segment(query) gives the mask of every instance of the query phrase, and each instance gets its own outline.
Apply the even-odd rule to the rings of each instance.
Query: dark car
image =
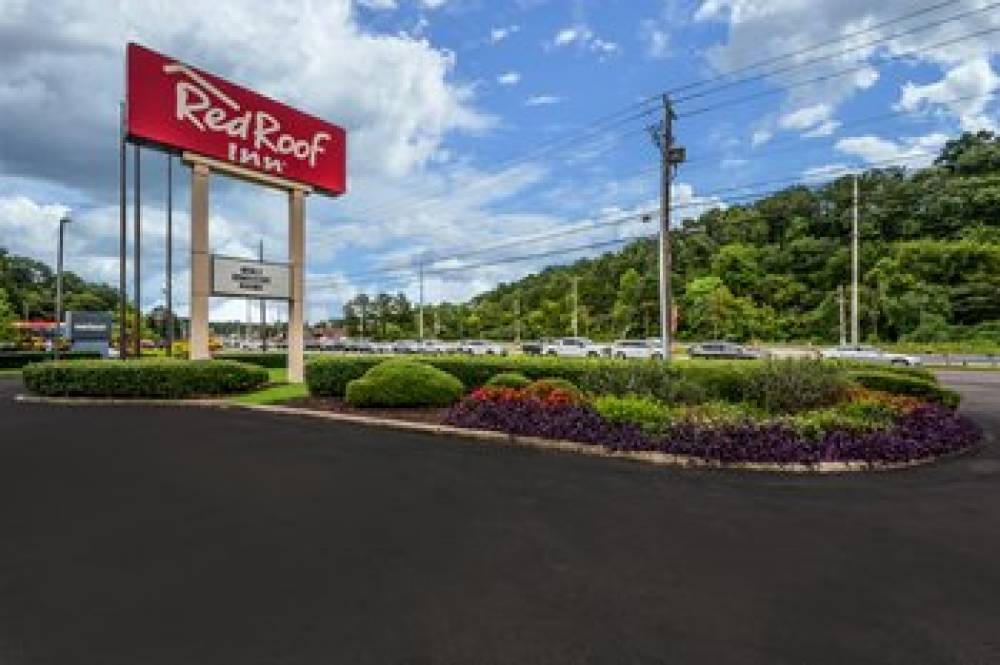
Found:
[[[521,347],[522,352],[527,355],[542,355],[546,340],[538,340],[536,341],[528,341],[522,342]]]
[[[767,356],[765,352],[730,342],[714,341],[692,345],[688,350],[688,354],[691,358],[712,359],[759,359]]]

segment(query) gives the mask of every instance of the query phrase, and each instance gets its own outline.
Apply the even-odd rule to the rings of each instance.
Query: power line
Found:
[[[999,6],[1000,2],[995,2],[988,5],[956,14],[943,19],[930,22],[861,44],[857,44],[837,52],[815,57],[810,59],[729,82],[709,89],[678,97],[675,101],[679,103],[702,97],[737,86],[765,79],[778,74],[805,68],[811,65],[892,41],[899,38],[934,28],[970,16],[982,13]]]
[[[588,138],[605,138],[598,131],[606,125],[610,128],[643,118],[655,110],[655,104],[662,93],[658,93],[640,100],[583,126],[576,133],[544,142],[535,149],[519,157],[509,159],[499,165],[496,173],[481,177],[465,186],[465,190],[475,189],[507,176],[506,171],[537,157],[550,153],[568,144]],[[666,91],[671,93],[707,84],[740,72],[750,71],[759,67],[791,58],[874,31],[878,29],[916,17],[953,4],[953,2],[943,2],[890,19],[869,27],[844,34],[837,38],[794,51],[767,58],[729,73],[701,81],[688,84]],[[403,206],[420,208],[431,202],[442,199],[442,195],[415,199],[400,197],[386,204],[370,207],[354,213],[355,217],[393,212]],[[868,47],[864,45],[843,51],[837,55]],[[637,113],[622,117],[634,109],[643,109]],[[953,17],[940,22],[953,20],[958,17]],[[991,6],[973,11],[983,11]],[[800,67],[805,65],[796,65],[790,68]],[[736,85],[737,81],[726,85]],[[697,95],[709,94],[704,92]]]
[[[870,65],[865,64],[848,68],[787,84],[783,84],[780,88],[762,91],[748,95],[727,100],[678,114],[680,118],[687,118],[740,104],[760,98],[784,93],[792,89],[835,78],[867,69]],[[925,50],[939,48],[952,45],[973,38],[995,33],[1000,31],[1000,26],[965,34],[948,40],[891,55],[885,56],[883,60],[898,60],[915,55]]]

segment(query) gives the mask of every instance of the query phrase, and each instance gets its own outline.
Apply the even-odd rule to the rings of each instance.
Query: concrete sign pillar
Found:
[[[190,246],[191,256],[191,275],[189,357],[198,360],[210,358],[209,337],[210,258],[209,249],[209,166],[199,163],[193,163],[192,168],[191,201],[190,217],[191,221]]]
[[[293,189],[288,191],[289,208],[288,247],[291,278],[291,297],[289,301],[288,332],[288,359],[287,380],[291,383],[301,383],[304,379],[304,308],[305,300],[304,283],[305,249],[304,245],[305,223],[305,192],[300,189]]]

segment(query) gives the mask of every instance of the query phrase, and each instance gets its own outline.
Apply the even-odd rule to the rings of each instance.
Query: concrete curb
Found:
[[[662,466],[758,472],[821,475],[867,472],[882,472],[903,470],[927,465],[965,455],[979,447],[975,446],[945,455],[904,462],[870,465],[863,462],[821,462],[816,465],[743,462],[739,463],[725,463],[692,456],[676,455],[653,451],[611,451],[597,445],[527,436],[514,435],[496,431],[468,429],[445,425],[306,409],[277,405],[261,405],[243,404],[223,399],[198,399],[176,400],[154,399],[118,399],[51,397],[19,394],[13,399],[23,403],[75,406],[189,406],[245,410],[317,419],[457,438],[467,441],[489,442],[547,451],[576,454],[602,458],[633,461]]]

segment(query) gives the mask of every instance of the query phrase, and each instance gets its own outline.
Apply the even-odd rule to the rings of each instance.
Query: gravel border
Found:
[[[611,451],[597,445],[582,444],[577,442],[516,435],[490,430],[477,430],[444,425],[306,409],[277,405],[250,405],[217,398],[199,399],[136,399],[53,397],[19,394],[13,398],[20,403],[74,406],[110,406],[124,405],[221,408],[226,409],[237,409],[315,418],[332,421],[460,438],[471,441],[490,442],[542,450],[563,452],[610,459],[622,459],[664,466],[778,473],[809,474],[833,474],[910,469],[965,455],[979,447],[975,446],[944,455],[897,463],[869,465],[863,462],[821,462],[816,465],[761,463],[724,463],[693,456],[675,455],[653,451]]]

